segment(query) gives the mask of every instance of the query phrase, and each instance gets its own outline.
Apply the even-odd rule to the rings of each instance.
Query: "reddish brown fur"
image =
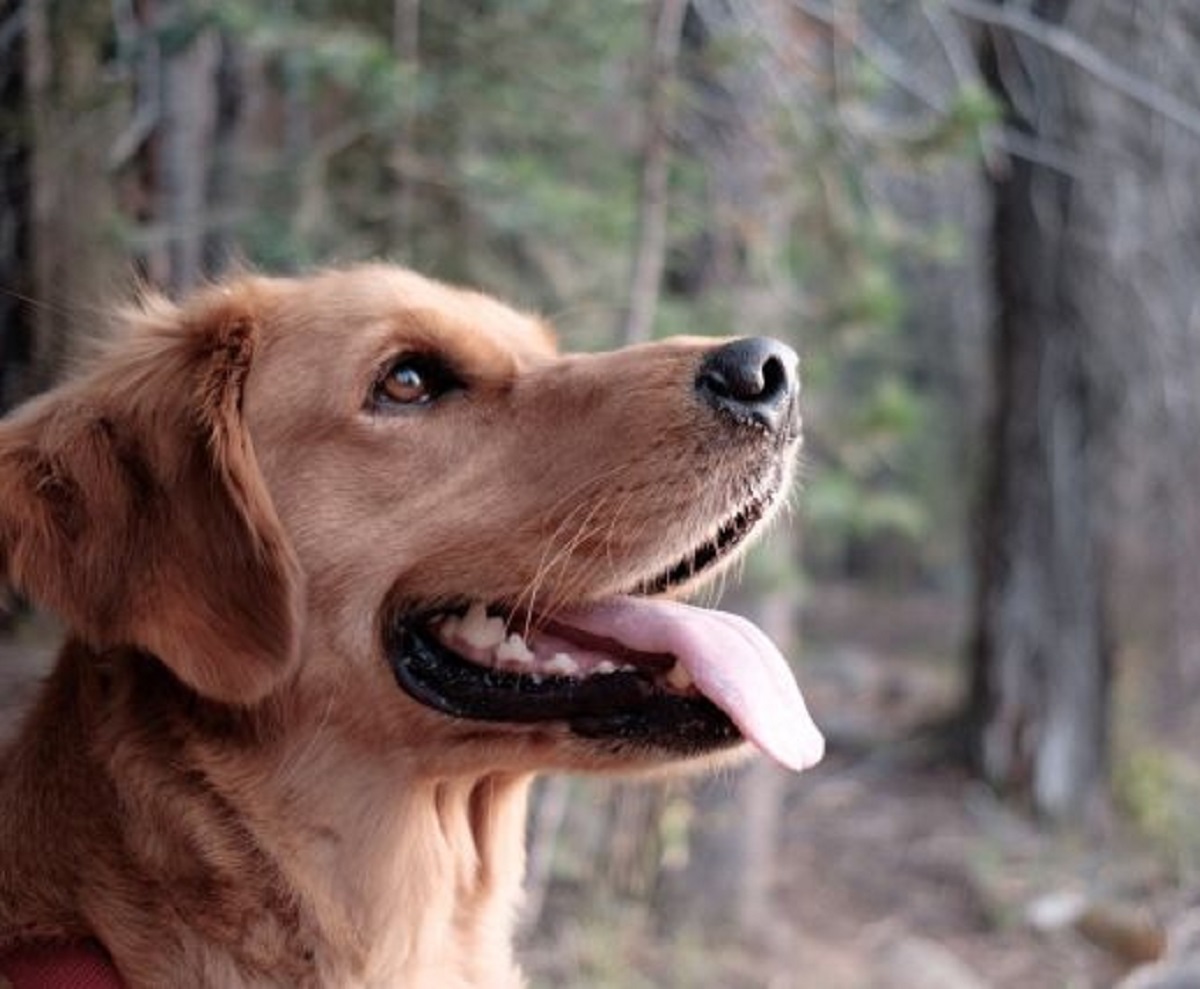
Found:
[[[89,373],[27,406],[0,426],[0,572],[65,619],[70,641],[0,773],[0,942],[97,935],[131,986],[518,986],[508,941],[521,877],[525,791],[535,770],[644,768],[656,760],[594,746],[553,725],[533,728],[450,720],[415,703],[397,688],[381,655],[379,617],[390,604],[478,598],[552,607],[618,592],[676,560],[769,473],[779,474],[784,452],[735,438],[696,402],[692,382],[708,341],[679,340],[601,355],[559,356],[545,327],[489,299],[378,265],[291,281],[250,277],[203,293],[182,308],[151,303]],[[434,414],[375,415],[363,403],[392,355],[422,346],[447,354],[466,374],[470,401],[449,401]]]

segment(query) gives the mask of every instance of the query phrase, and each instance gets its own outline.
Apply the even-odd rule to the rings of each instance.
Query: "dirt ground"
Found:
[[[867,604],[854,592],[830,592],[808,616],[802,684],[831,742],[830,756],[819,770],[786,778],[778,868],[773,877],[770,919],[753,934],[724,927],[683,931],[666,930],[650,908],[635,902],[595,901],[587,889],[552,890],[551,921],[524,939],[522,954],[536,987],[573,986],[810,989],[1045,989],[1113,986],[1135,963],[1161,951],[1163,934],[1200,903],[1152,845],[1138,837],[1114,813],[1087,831],[1047,831],[1001,802],[942,758],[945,752],[917,729],[953,708],[962,689],[955,657],[959,634],[952,605],[936,599]],[[0,635],[0,739],[31,697],[55,634],[51,624],[22,622],[16,635]]]
[[[930,969],[923,984],[931,986],[1110,987],[1135,966],[1162,954],[1166,936],[1193,905],[1177,868],[1112,808],[1100,808],[1086,824],[1071,830],[1041,826],[956,768],[939,738],[921,730],[957,710],[964,688],[959,611],[950,600],[934,596],[887,599],[844,588],[815,595],[807,611],[810,694],[814,708],[829,712],[832,755],[812,778],[793,780],[787,816],[795,842],[780,890],[780,902],[792,905],[806,938],[817,933],[824,953],[857,961],[844,980],[836,970],[795,984],[818,987],[918,985],[895,975],[906,963]]]

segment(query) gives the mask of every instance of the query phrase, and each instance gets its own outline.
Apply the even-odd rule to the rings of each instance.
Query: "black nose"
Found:
[[[796,397],[799,393],[798,356],[790,347],[772,338],[754,337],[736,340],[713,351],[704,358],[697,375],[696,386],[701,396],[710,406],[743,422],[755,423],[772,432],[779,431],[796,417]]]

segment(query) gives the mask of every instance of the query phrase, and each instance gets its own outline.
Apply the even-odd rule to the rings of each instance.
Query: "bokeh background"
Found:
[[[807,454],[792,509],[724,590],[723,605],[752,615],[787,649],[831,748],[822,768],[795,778],[758,761],[708,780],[645,784],[575,779],[545,780],[534,804],[521,953],[536,987],[1050,987],[1200,983],[1190,952],[1200,938],[1200,2],[1170,0],[0,0],[0,410],[54,383],[110,309],[142,283],[174,296],[233,267],[284,273],[384,256],[445,279],[484,287],[550,317],[568,348],[605,348],[672,333],[779,335],[803,354]],[[27,701],[55,636],[53,621],[8,598],[0,638],[0,722]]]

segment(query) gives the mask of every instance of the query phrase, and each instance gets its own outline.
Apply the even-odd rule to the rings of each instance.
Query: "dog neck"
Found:
[[[131,984],[467,987],[520,986],[510,943],[523,870],[524,825],[529,776],[494,774],[432,778],[375,759],[323,720],[320,710],[285,698],[256,712],[235,712],[208,705],[181,688],[151,659],[130,654],[98,657],[77,643],[67,647],[42,699],[13,750],[0,789],[0,807],[41,805],[40,819],[59,834],[40,833],[35,843],[0,830],[0,903],[7,883],[46,890],[46,914],[40,918],[7,917],[0,907],[0,943],[11,923],[50,939],[96,935]],[[75,781],[70,811],[36,788],[54,760],[57,777]],[[95,808],[95,818],[80,823],[80,807]],[[118,723],[138,725],[136,732],[111,730]],[[78,888],[77,876],[104,889]],[[107,906],[92,917],[88,902]]]
[[[269,822],[285,821],[313,838],[297,847],[288,834],[262,840],[278,849],[280,867],[292,887],[310,904],[341,971],[326,973],[323,983],[345,985],[351,971],[367,986],[514,986],[522,984],[511,957],[511,941],[524,867],[524,835],[529,777],[499,774],[437,778],[409,775],[385,765],[364,766],[360,754],[339,738],[312,741],[305,757],[268,782],[275,806],[265,814]]]

